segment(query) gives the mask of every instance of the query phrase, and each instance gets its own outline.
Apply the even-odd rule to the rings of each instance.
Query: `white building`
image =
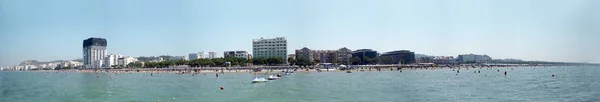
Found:
[[[199,59],[208,58],[209,55],[207,55],[209,54],[202,51],[200,52],[194,53],[190,53],[188,59],[191,60]]]
[[[67,62],[58,63],[60,64],[55,64],[55,65],[63,67],[72,67],[70,68],[78,67],[83,65],[83,63],[75,61],[65,61]],[[57,67],[52,67],[52,69],[56,68]],[[48,68],[50,67],[45,67]]]
[[[123,58],[118,58],[118,61],[117,62],[119,66],[126,66],[131,63],[139,61],[135,58],[133,57],[121,57]]]
[[[106,55],[105,60],[104,67],[108,67],[112,68],[113,66],[118,65],[118,59],[124,57],[124,56],[116,54],[111,54],[107,56]]]
[[[456,64],[456,59],[452,56],[435,56],[433,59],[433,63],[438,64]]]
[[[85,68],[101,68],[103,64],[106,52],[107,41],[103,38],[89,38],[83,41],[83,62],[85,66]]]
[[[286,63],[287,61],[287,39],[286,41],[285,37],[277,37],[275,38],[269,38],[265,39],[263,38],[257,39],[253,39],[253,53],[252,57],[257,58],[262,58],[279,57],[285,60]]]
[[[209,59],[213,59],[216,58],[216,54],[218,53],[214,52],[209,52],[208,55],[209,53],[208,57]]]
[[[457,60],[463,63],[476,63],[487,62],[492,60],[492,58],[486,55],[482,55],[470,54],[465,54],[463,55],[458,55]]]

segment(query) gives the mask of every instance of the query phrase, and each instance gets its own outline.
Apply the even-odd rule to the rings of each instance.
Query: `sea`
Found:
[[[280,79],[262,83],[250,83],[255,76],[251,73],[228,73],[216,75],[212,73],[193,75],[135,73],[123,73],[119,74],[109,73],[44,72],[0,72],[0,102],[448,102],[585,102],[600,102],[600,67],[590,66],[556,66],[554,67],[526,67],[451,69],[404,69],[400,71],[356,71],[349,73],[342,71],[298,72],[284,76]],[[260,77],[267,77],[263,72]]]

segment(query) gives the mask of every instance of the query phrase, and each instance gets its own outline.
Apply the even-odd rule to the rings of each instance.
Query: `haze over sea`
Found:
[[[152,75],[143,73],[123,74],[95,73],[70,73],[62,72],[58,73],[40,72],[0,72],[0,102],[97,102],[101,101],[118,102],[154,102],[158,99],[162,102],[215,102],[219,101],[234,102],[246,101],[261,102],[301,101],[308,102],[316,101],[327,102],[350,102],[354,101],[365,102],[399,101],[412,102],[430,101],[434,102],[443,101],[480,102],[511,101],[523,101],[527,102],[536,101],[545,102],[558,101],[562,102],[571,101],[600,101],[600,67],[572,66],[570,67],[540,67],[518,68],[496,68],[492,69],[484,68],[461,69],[459,74],[452,69],[422,70],[384,71],[380,72],[374,71],[357,71],[353,73],[335,72],[328,72],[296,73],[286,76],[281,79],[264,83],[251,84],[250,80],[254,77],[251,73],[220,74],[217,78],[214,74],[198,75],[156,74]],[[222,85],[225,90],[219,90]],[[481,71],[481,73],[474,73],[474,71]],[[508,72],[506,77],[504,71]]]

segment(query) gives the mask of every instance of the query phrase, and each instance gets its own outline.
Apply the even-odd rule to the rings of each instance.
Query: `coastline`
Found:
[[[278,67],[274,68],[262,67],[256,67],[252,68],[248,67],[240,67],[236,68],[228,67],[214,67],[192,68],[136,68],[114,69],[78,69],[56,70],[36,70],[14,71],[3,71],[6,72],[45,72],[68,73],[99,73],[128,74],[138,73],[157,74],[208,74],[227,73],[234,74],[247,73],[251,74],[255,72],[260,74],[275,73],[283,73],[286,71],[292,71],[300,73],[327,72],[346,72],[347,70],[343,70],[339,68],[335,68],[335,70],[331,70],[323,69],[316,67],[291,67],[289,66],[284,68]],[[358,72],[381,71],[398,71],[421,70],[430,70],[453,69],[459,70],[482,69],[487,68],[485,69],[512,68],[529,68],[552,67],[562,67],[560,66],[540,66],[521,65],[517,66],[429,66],[407,67],[358,67],[350,69],[353,72]],[[253,71],[257,69],[263,69],[259,71]]]

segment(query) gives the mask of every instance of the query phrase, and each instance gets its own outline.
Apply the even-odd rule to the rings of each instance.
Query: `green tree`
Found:
[[[258,58],[254,58],[253,60],[253,64],[256,65],[263,65],[267,64],[267,62],[265,58],[260,57]]]
[[[339,64],[340,62],[338,58],[336,57],[334,57],[330,60],[333,60],[331,62],[335,64]]]
[[[351,64],[354,65],[359,65],[361,62],[360,58],[356,57],[352,57],[350,60]]]
[[[296,60],[295,59],[290,57],[289,59],[288,57],[288,63],[291,65],[295,65],[296,64]]]
[[[216,66],[226,66],[226,62],[225,64],[226,61],[222,58],[215,58],[211,60],[215,63]]]

